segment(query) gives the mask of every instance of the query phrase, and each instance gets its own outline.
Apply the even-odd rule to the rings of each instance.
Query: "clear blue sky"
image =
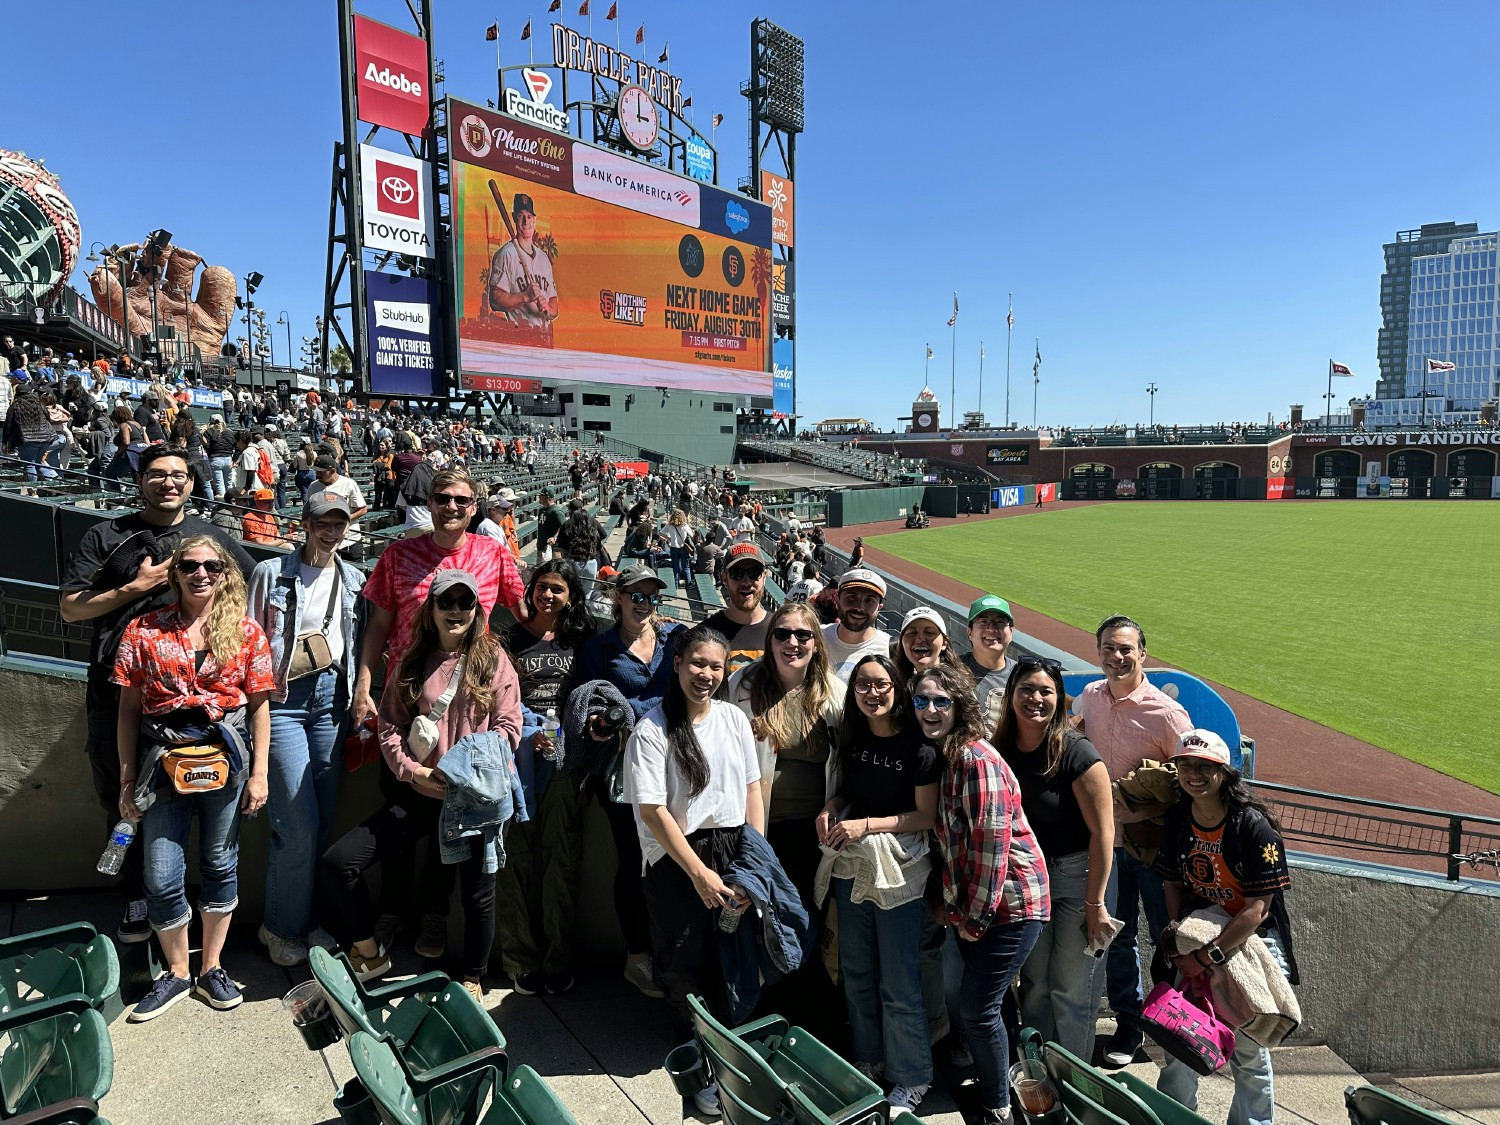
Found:
[[[931,384],[946,404],[950,379],[949,311],[957,289],[959,407],[976,405],[979,340],[985,340],[984,405],[991,420],[1004,417],[1006,293],[1015,292],[1011,417],[1030,422],[1033,339],[1041,337],[1040,421],[1060,425],[1145,420],[1148,382],[1158,383],[1157,418],[1178,422],[1284,417],[1292,401],[1318,409],[1330,355],[1358,373],[1335,388],[1346,395],[1374,391],[1380,245],[1400,229],[1449,219],[1498,226],[1494,77],[1466,46],[1496,41],[1500,10],[1491,0],[1418,5],[1366,0],[1091,0],[1073,3],[949,3],[621,0],[624,41],[644,20],[652,58],[666,38],[701,122],[722,111],[723,183],[745,172],[748,21],[764,14],[806,39],[807,121],[798,163],[798,408],[806,419],[857,413],[889,426],[922,387],[924,346],[932,343]],[[46,158],[77,206],[87,243],[135,240],[157,225],[236,274],[264,273],[263,305],[292,314],[294,338],[309,333],[321,303],[331,150],[339,128],[336,31],[333,0],[54,2],[8,10],[7,40],[26,77],[7,83],[0,144]],[[507,63],[523,59],[516,37],[528,17],[544,32],[546,0],[521,4],[436,0],[437,44],[452,94],[481,101],[492,94],[495,51],[482,32],[498,16]],[[397,0],[372,0],[360,10],[396,22]],[[604,35],[607,0],[595,0],[594,34]]]

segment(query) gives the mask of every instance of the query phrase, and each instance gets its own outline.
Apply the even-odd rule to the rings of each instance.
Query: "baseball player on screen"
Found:
[[[489,283],[490,308],[504,313],[514,325],[545,330],[560,313],[551,259],[535,243],[536,217],[532,198],[525,194],[515,194],[510,216],[500,209],[512,238],[493,255]]]

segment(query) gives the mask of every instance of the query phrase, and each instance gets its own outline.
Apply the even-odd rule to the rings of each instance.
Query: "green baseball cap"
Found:
[[[1013,625],[1014,617],[1009,604],[1005,599],[993,594],[987,594],[974,601],[970,606],[967,617],[967,624],[971,624],[983,613],[992,611],[1002,613]]]

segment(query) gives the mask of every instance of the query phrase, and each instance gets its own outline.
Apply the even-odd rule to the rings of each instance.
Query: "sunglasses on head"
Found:
[[[436,606],[442,610],[456,610],[465,611],[472,610],[478,601],[471,592],[459,592],[457,593],[439,595],[435,600]]]
[[[800,629],[785,627],[776,627],[771,632],[773,639],[778,642],[785,642],[794,638],[798,643],[805,644],[811,642],[814,635],[812,631],[804,628]]]
[[[1031,656],[1027,656],[1017,660],[1017,673],[1023,668],[1042,669],[1061,673],[1061,664],[1057,659]]]
[[[918,711],[926,710],[930,706],[939,711],[946,711],[951,708],[953,701],[952,697],[942,696],[931,696],[924,694],[915,694],[913,698],[913,706]]]
[[[662,596],[658,593],[646,593],[638,591],[632,591],[629,595],[631,602],[636,605],[640,605],[648,603],[654,607],[660,605],[662,601]]]
[[[196,574],[201,567],[207,574],[218,576],[223,574],[226,568],[223,561],[216,559],[205,560],[189,559],[179,559],[174,566],[179,573],[186,575]]]

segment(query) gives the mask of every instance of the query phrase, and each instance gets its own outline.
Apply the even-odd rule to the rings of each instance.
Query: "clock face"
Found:
[[[658,108],[645,89],[637,85],[626,85],[621,88],[618,99],[617,110],[623,134],[628,142],[639,151],[647,151],[654,147],[658,138],[660,123]]]

